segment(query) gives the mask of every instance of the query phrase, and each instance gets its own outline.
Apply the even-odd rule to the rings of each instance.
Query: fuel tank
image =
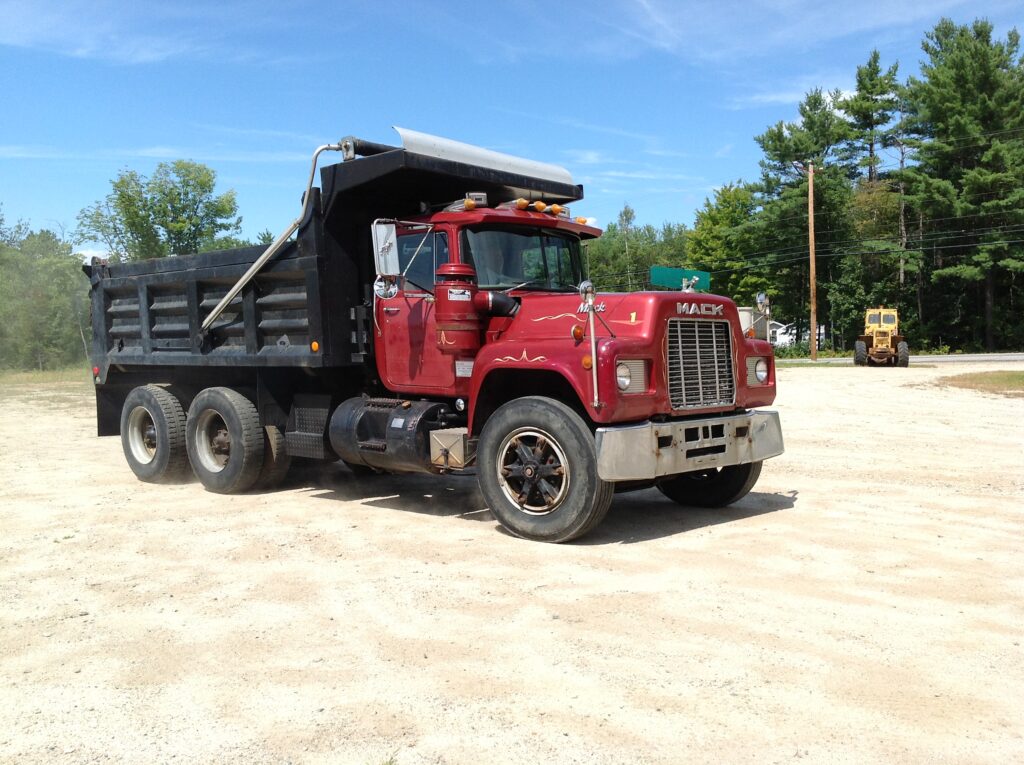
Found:
[[[437,472],[431,467],[430,448],[430,431],[448,426],[449,406],[437,402],[357,397],[345,400],[335,409],[330,421],[329,436],[332,447],[339,457],[346,462],[390,472]]]

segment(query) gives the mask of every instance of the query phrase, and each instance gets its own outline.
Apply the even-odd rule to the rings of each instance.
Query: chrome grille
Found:
[[[729,322],[686,319],[670,319],[668,323],[667,346],[667,360],[670,401],[673,409],[689,409],[733,404],[735,400],[735,387],[731,347],[731,335]]]

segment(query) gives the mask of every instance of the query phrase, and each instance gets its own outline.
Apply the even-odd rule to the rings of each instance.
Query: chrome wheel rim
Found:
[[[211,473],[217,473],[224,469],[230,458],[231,443],[228,429],[226,423],[218,412],[208,408],[202,412],[197,419],[197,424],[194,441],[195,452],[202,468]]]
[[[157,447],[157,436],[155,423],[151,414],[144,406],[137,406],[130,413],[128,423],[128,442],[132,455],[136,461],[142,464],[149,464],[155,458]]]
[[[563,448],[549,433],[533,428],[520,428],[507,435],[499,447],[496,469],[499,486],[507,499],[521,511],[529,515],[540,516],[547,515],[558,509],[568,493],[570,482],[569,466]]]

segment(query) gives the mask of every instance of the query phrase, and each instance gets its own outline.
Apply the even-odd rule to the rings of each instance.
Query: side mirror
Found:
[[[378,275],[389,276],[397,276],[401,274],[398,255],[396,226],[394,222],[377,219],[372,225],[372,231],[375,265]]]

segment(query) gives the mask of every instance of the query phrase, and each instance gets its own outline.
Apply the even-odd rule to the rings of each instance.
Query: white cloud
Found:
[[[811,90],[822,87],[822,83],[829,83],[828,92],[836,89],[835,83],[839,83],[840,99],[854,92],[853,77],[850,72],[836,72],[818,71],[813,73],[806,73],[787,82],[774,82],[760,90],[755,90],[744,95],[736,96],[727,103],[727,108],[737,110],[763,106],[796,105],[802,102]]]
[[[722,61],[760,57],[784,50],[790,55],[797,51],[820,48],[835,40],[869,32],[887,32],[897,27],[913,27],[915,34],[944,15],[960,9],[977,14],[977,5],[967,0],[866,0],[857,3],[814,0],[721,0],[715,3],[681,3],[670,0],[627,0],[628,10],[620,14],[623,37],[633,42],[646,41],[650,48],[667,51],[685,58],[704,61]],[[1010,9],[1011,4],[1005,0],[995,0],[995,7]]]
[[[570,149],[563,152],[569,162],[575,165],[584,165],[589,166],[594,165],[625,164],[626,160],[614,157],[601,150],[586,149],[574,150]]]
[[[699,177],[690,175],[652,170],[623,171],[613,170],[598,172],[598,176],[605,178],[632,180],[674,180],[697,181],[703,180]]]
[[[50,146],[30,145],[0,145],[0,159],[63,160],[120,160],[143,159],[166,160],[186,159],[199,162],[280,163],[308,163],[312,155],[312,149],[308,152],[282,151],[277,152],[215,149],[201,149],[193,147],[163,145],[78,151],[73,152]]]
[[[649,148],[643,151],[645,154],[658,157],[671,158],[688,158],[693,157],[691,153],[682,151],[657,148]]]
[[[222,0],[219,4],[187,1],[167,2],[104,0],[0,0],[0,45],[44,51],[75,58],[96,59],[122,64],[150,64],[177,58],[276,61],[251,39],[253,33],[272,31],[280,23],[267,8],[254,8],[244,0]]]
[[[70,159],[72,155],[64,151],[52,147],[33,145],[0,145],[0,159]]]
[[[21,0],[0,0],[0,17],[5,21],[0,27],[0,44],[16,47],[44,50],[78,58],[98,58],[125,63],[150,63],[195,51],[198,42],[185,34],[150,34],[133,18],[128,6],[113,6],[101,0],[94,2],[69,1],[44,3]]]
[[[323,136],[318,137],[305,133],[283,130],[252,127],[243,127],[203,123],[192,123],[192,127],[206,132],[241,138],[262,138],[283,139],[309,145],[312,153],[312,148],[325,142]]]

